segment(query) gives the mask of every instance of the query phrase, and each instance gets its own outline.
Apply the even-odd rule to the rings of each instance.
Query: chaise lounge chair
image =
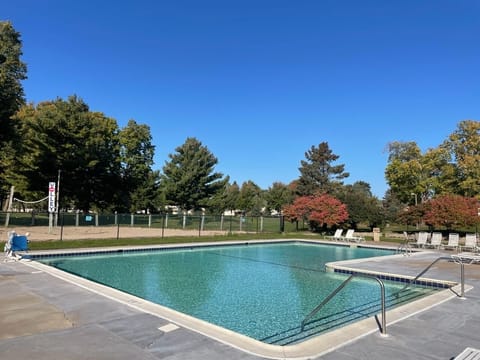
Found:
[[[349,229],[346,234],[345,237],[342,238],[347,241],[352,241],[357,242],[364,241],[364,238],[359,236],[354,236],[354,231],[353,229]]]
[[[331,239],[337,241],[341,240],[343,239],[342,235],[343,231],[343,229],[337,229],[334,234],[333,236],[326,236],[326,238]]]
[[[433,232],[431,236],[430,243],[427,243],[423,246],[439,249],[442,245],[442,233],[438,232]]]
[[[464,246],[461,246],[461,250],[463,251],[464,250],[477,251],[478,247],[477,246],[477,237],[475,233],[469,233],[471,234],[466,234]]]
[[[469,252],[461,252],[463,253],[452,254],[451,257],[452,258],[454,262],[459,263],[467,264],[468,265],[473,264],[480,263],[480,255],[475,253]]]
[[[428,240],[429,234],[428,232],[419,232],[417,235],[417,239],[415,243],[410,244],[416,247],[423,248],[426,246]]]
[[[448,242],[445,246],[444,244],[444,249],[447,249],[458,250],[459,246],[459,234],[457,233],[449,233]]]
[[[458,355],[452,360],[479,360],[480,358],[480,350],[471,347],[467,347]]]

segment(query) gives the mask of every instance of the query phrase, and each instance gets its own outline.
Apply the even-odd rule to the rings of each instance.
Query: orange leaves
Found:
[[[292,205],[286,206],[283,210],[284,215],[288,220],[293,221],[304,220],[316,222],[321,226],[325,225],[329,227],[340,224],[348,218],[348,212],[345,205],[337,199],[327,194],[320,194],[322,195],[310,196],[303,196],[296,199]]]
[[[425,222],[428,224],[440,226],[445,226],[449,228],[460,225],[467,226],[475,224],[479,220],[478,213],[479,201],[475,198],[471,198],[448,194],[449,195],[443,195],[429,201],[424,217]]]

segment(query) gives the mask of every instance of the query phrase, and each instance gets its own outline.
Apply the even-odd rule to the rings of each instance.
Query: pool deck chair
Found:
[[[459,246],[459,234],[457,233],[449,233],[448,242],[445,246],[444,244],[444,249],[447,249],[458,250]]]
[[[480,263],[480,254],[468,252],[461,252],[463,253],[452,254],[451,257],[455,263],[461,263],[469,265],[472,264],[476,264]]]
[[[465,243],[464,245],[460,247],[462,251],[465,250],[476,251],[478,250],[477,243],[477,237],[475,233],[467,233],[465,239]]]
[[[343,239],[342,235],[343,231],[343,229],[337,229],[334,234],[333,236],[326,236],[325,238],[331,239],[337,241],[341,240]]]
[[[5,260],[11,259],[12,260],[19,260],[23,257],[16,253],[18,251],[28,251],[28,235],[17,235],[15,231],[9,231],[8,234],[8,239],[4,247],[5,256],[6,256]]]
[[[433,232],[430,241],[430,243],[427,243],[426,242],[425,247],[440,249],[442,245],[442,233],[438,232]]]
[[[417,240],[410,245],[412,245],[416,247],[423,248],[427,245],[429,234],[428,232],[419,232],[417,235]]]
[[[480,350],[474,348],[468,347],[467,348],[454,358],[454,360],[480,360]]]
[[[346,234],[345,237],[342,238],[346,241],[360,242],[365,240],[363,239],[365,238],[358,236],[354,236],[354,231],[353,229],[349,229]]]

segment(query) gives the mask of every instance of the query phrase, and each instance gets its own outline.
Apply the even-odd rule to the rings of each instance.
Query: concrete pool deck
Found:
[[[253,355],[184,327],[174,326],[171,321],[140,310],[138,304],[126,301],[120,302],[78,285],[58,278],[26,262],[4,262],[0,260],[0,358],[17,360],[30,358],[41,359],[259,359],[263,357]],[[317,350],[317,359],[451,359],[467,347],[480,347],[480,265],[465,266],[466,284],[474,287],[466,293],[466,300],[450,295],[450,299],[420,312],[414,312],[407,318],[391,324],[392,318],[387,314],[387,337],[383,337],[377,330],[361,337],[347,338],[348,345],[333,345],[334,339],[326,340],[328,351]],[[407,257],[399,256],[350,262],[348,266],[356,269],[414,276],[444,253],[430,251]],[[439,262],[425,275],[431,278],[458,282],[460,278],[460,266],[453,263]]]

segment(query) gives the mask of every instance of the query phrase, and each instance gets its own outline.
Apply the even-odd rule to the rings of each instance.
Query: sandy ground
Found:
[[[6,241],[9,231],[15,230],[17,234],[22,235],[29,233],[28,241],[62,240],[90,239],[101,238],[117,238],[117,230],[119,238],[144,237],[162,237],[162,233],[164,237],[181,236],[199,236],[198,230],[187,230],[169,229],[138,227],[121,227],[117,229],[117,226],[104,227],[86,226],[76,227],[74,226],[64,227],[63,230],[59,227],[54,227],[50,230],[49,227],[34,227],[18,227],[0,228],[0,242]],[[199,235],[204,236],[224,235],[225,231],[202,231]]]

